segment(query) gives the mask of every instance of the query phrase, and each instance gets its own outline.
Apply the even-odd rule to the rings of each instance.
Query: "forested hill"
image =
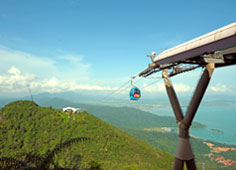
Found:
[[[143,130],[145,128],[149,128],[164,127],[162,126],[169,127],[176,127],[177,129],[177,126],[175,118],[168,116],[160,116],[147,112],[137,109],[130,107],[118,107],[110,106],[94,105],[88,104],[74,103],[70,101],[58,98],[42,98],[44,99],[39,99],[38,98],[37,103],[42,106],[52,106],[56,108],[60,109],[67,106],[78,107],[85,109],[90,113],[103,120],[110,123],[115,126],[118,127],[127,128],[131,128]],[[196,122],[194,122],[192,126],[192,128],[205,128],[206,126],[200,123]]]
[[[172,168],[173,156],[159,149],[152,147],[146,143],[99,119],[90,114],[85,111],[79,114],[74,114],[68,115],[59,110],[56,110],[51,107],[41,107],[30,101],[17,101],[8,104],[0,110],[0,169],[16,169],[22,167],[36,167],[39,169],[55,169],[59,168],[64,169],[90,169],[94,167],[98,169],[127,170],[152,170],[160,169],[167,170]]]

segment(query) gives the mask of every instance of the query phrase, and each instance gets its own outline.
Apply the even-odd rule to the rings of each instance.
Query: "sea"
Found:
[[[207,128],[195,129],[191,128],[190,133],[191,135],[202,139],[209,140],[222,143],[232,144],[236,144],[236,105],[235,103],[225,104],[221,104],[217,103],[219,104],[201,104],[194,118],[194,120],[207,126]],[[170,106],[166,107],[162,107],[160,106],[158,107],[153,107],[148,110],[150,112],[157,115],[164,116],[171,116],[175,117]],[[187,111],[187,107],[183,107],[183,112]]]

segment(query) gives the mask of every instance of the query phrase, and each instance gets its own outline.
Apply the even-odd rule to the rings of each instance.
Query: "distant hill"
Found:
[[[163,126],[168,127],[177,127],[176,121],[173,117],[167,116],[160,116],[147,112],[137,109],[130,107],[122,107],[106,106],[96,105],[86,104],[76,103],[66,100],[59,98],[46,98],[42,99],[36,100],[39,105],[44,106],[52,106],[56,108],[62,108],[66,106],[78,107],[86,109],[88,112],[105,121],[110,123],[115,126],[119,127],[132,128],[139,129],[143,130],[144,128],[163,127]],[[200,123],[196,122],[194,122],[192,126],[194,128],[205,128],[206,126]]]
[[[160,169],[167,170],[172,168],[173,156],[159,149],[152,147],[146,143],[107,123],[93,116],[85,111],[79,114],[72,114],[69,116],[59,110],[56,110],[51,107],[41,107],[33,102],[27,101],[17,101],[8,104],[0,110],[0,169],[6,166],[8,170],[11,163],[14,167],[27,166],[36,167],[36,165],[42,169],[55,169],[59,167],[62,169],[68,168],[87,169],[90,167],[99,167],[105,170],[153,170]]]

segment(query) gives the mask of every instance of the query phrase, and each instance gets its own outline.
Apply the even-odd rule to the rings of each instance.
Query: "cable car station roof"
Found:
[[[145,70],[138,75],[141,76],[149,76],[152,72],[156,72],[166,68],[174,66],[182,63],[187,64],[197,64],[203,66],[210,62],[215,62],[216,67],[225,66],[229,65],[236,64],[236,22],[226,26],[209,33],[177,46],[167,50],[158,55],[147,55],[151,57],[153,63],[148,65],[150,66]]]

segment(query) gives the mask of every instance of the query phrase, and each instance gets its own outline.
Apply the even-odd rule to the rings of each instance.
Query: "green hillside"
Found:
[[[173,156],[159,149],[152,147],[146,143],[107,123],[93,116],[85,111],[79,114],[72,114],[69,116],[58,110],[55,110],[51,107],[40,107],[35,103],[28,101],[16,101],[8,104],[0,110],[0,163],[1,169],[9,169],[8,165],[14,165],[14,169],[22,166],[37,167],[43,169],[73,169],[88,169],[92,167],[97,167],[94,169],[115,170],[153,170],[161,169],[165,170],[172,168]]]
[[[152,114],[152,113],[129,107],[119,107],[105,106],[97,105],[83,104],[70,102],[70,101],[58,98],[44,98],[40,100],[37,100],[37,103],[42,106],[50,106],[50,105],[56,108],[62,108],[66,106],[79,107],[85,109],[90,113],[103,120],[117,127],[121,127],[138,129],[142,130],[145,128],[149,128],[164,127],[162,126],[169,127],[173,127],[177,128],[177,126],[175,118],[168,116],[160,116]],[[194,122],[192,126],[192,128],[205,128],[206,126],[200,123],[196,122]]]

